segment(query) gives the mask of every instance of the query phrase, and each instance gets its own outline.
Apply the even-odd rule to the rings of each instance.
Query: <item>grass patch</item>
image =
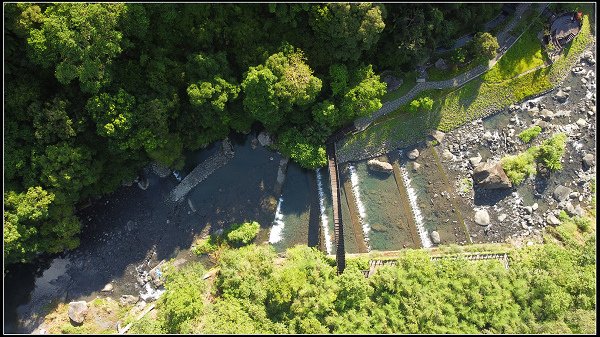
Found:
[[[542,130],[540,126],[536,125],[534,125],[534,126],[525,130],[521,132],[518,136],[524,143],[529,143],[532,139],[536,137],[540,134]]]
[[[537,39],[537,33],[544,27],[540,22],[534,22],[521,37],[488,72],[481,76],[488,83],[497,83],[505,81],[536,67],[544,65],[546,57],[542,50],[541,42]]]
[[[238,247],[251,243],[256,237],[260,229],[260,223],[253,221],[238,224],[234,224],[220,235],[214,234],[206,238],[201,239],[196,242],[190,250],[197,255],[209,254],[216,251],[220,248],[226,248],[227,246]]]

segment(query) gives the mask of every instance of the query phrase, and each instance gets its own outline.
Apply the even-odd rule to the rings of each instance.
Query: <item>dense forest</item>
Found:
[[[405,4],[334,3],[328,4],[157,4],[11,3],[4,6],[5,69],[4,184],[4,255],[6,263],[25,262],[42,253],[55,253],[76,247],[81,226],[75,212],[78,203],[85,199],[112,192],[124,181],[135,179],[140,169],[153,160],[175,169],[184,166],[184,150],[197,150],[234,132],[248,132],[253,128],[264,128],[276,138],[274,148],[307,168],[321,167],[326,163],[324,141],[336,129],[381,107],[381,98],[387,89],[378,74],[387,69],[399,73],[410,71],[437,47],[447,47],[460,35],[481,31],[484,23],[500,13],[501,4]]]

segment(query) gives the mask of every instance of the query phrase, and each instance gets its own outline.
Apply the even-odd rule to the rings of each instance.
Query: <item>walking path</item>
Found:
[[[438,89],[442,89],[461,86],[483,74],[494,66],[504,55],[507,51],[520,37],[523,33],[518,37],[511,36],[509,32],[522,20],[522,15],[528,8],[532,4],[520,4],[517,8],[511,21],[498,35],[497,39],[500,46],[498,55],[486,65],[480,65],[454,78],[448,80],[417,83],[408,93],[401,97],[391,101],[385,102],[381,108],[368,116],[355,120],[354,124],[358,131],[363,131],[374,121],[397,109],[399,107],[411,101],[416,95],[425,90]],[[538,4],[540,14],[548,6],[547,2]]]

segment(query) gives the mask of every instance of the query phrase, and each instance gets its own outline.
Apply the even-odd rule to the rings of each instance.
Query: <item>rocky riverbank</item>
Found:
[[[487,118],[474,121],[448,133],[438,148],[443,158],[442,162],[450,177],[454,179],[456,192],[463,200],[465,211],[465,222],[469,229],[473,242],[539,241],[544,227],[557,224],[557,215],[562,209],[571,215],[582,214],[589,205],[592,197],[591,188],[592,181],[595,176],[596,140],[595,54],[589,51],[583,55],[559,87],[535,99],[512,105],[503,111]],[[532,146],[538,145],[559,131],[565,133],[568,138],[561,171],[552,173],[540,173],[525,180],[521,185],[512,188],[484,189],[472,184],[473,170],[481,163],[495,163],[505,156],[517,154]],[[541,126],[542,132],[529,144],[525,144],[518,138],[518,134],[534,125]]]

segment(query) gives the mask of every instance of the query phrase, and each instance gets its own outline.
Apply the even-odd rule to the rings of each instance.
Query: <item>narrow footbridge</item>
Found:
[[[328,161],[328,166],[332,195],[333,206],[334,224],[334,237],[336,248],[336,262],[338,274],[344,273],[345,265],[345,252],[342,215],[340,189],[336,152],[336,142],[344,137],[348,134],[356,131],[354,124],[352,124],[339,130],[331,136],[330,136],[326,142],[326,150]]]

